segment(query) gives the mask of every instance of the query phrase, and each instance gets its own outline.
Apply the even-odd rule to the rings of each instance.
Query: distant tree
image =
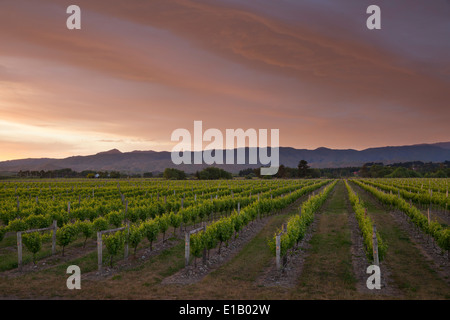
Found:
[[[116,179],[121,177],[121,176],[120,172],[116,171],[111,171],[109,175],[111,177],[109,178]]]
[[[439,170],[437,171],[432,173],[428,173],[424,176],[427,178],[447,178],[448,176],[448,175],[445,170]]]
[[[95,171],[90,170],[86,170],[84,171],[83,171],[79,174],[83,177],[86,177],[91,173],[94,175],[91,177],[95,176]]]
[[[369,169],[367,165],[368,164],[364,164],[361,169],[360,172],[360,176],[364,178],[369,177],[370,177],[370,174]]]
[[[416,177],[420,177],[420,175],[416,172],[412,170],[404,168],[405,167],[398,167],[390,174],[385,177],[392,178],[401,178]]]
[[[248,174],[254,173],[254,169],[250,168],[245,169],[241,170],[240,170],[238,175],[242,177],[245,176],[250,175]]]
[[[166,168],[164,171],[163,176],[165,179],[169,179],[182,180],[186,179],[186,175],[184,171],[172,168]]]
[[[278,178],[285,178],[286,172],[286,168],[282,163],[279,167],[278,171],[275,176]]]
[[[108,178],[109,173],[106,171],[102,172],[101,170],[99,173],[98,171],[98,177],[101,178]]]
[[[298,170],[294,168],[291,168],[287,167],[286,166],[285,171],[284,177],[287,178],[294,178],[298,177]]]
[[[196,177],[201,180],[207,180],[226,179],[232,179],[232,175],[231,173],[219,168],[213,167],[208,167],[201,171],[197,171],[196,173]]]
[[[304,178],[308,175],[309,171],[309,167],[310,168],[307,161],[305,160],[301,160],[298,165],[298,175],[300,178]]]
[[[153,173],[151,172],[145,172],[143,175],[144,178],[149,178],[153,177]]]
[[[375,178],[380,178],[392,173],[393,169],[379,164],[375,164],[370,167],[370,177]]]
[[[314,168],[315,169],[310,169],[308,170],[309,174],[308,172],[308,177],[313,178],[313,179],[320,178],[321,176],[321,171],[320,169]]]

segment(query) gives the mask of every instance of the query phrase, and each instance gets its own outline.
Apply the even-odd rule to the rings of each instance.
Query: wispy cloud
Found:
[[[398,1],[384,4],[383,28],[378,34],[365,30],[364,8],[370,1],[304,1],[300,2],[284,1],[220,1],[164,0],[96,1],[80,0],[76,3],[82,8],[82,30],[70,31],[65,28],[66,8],[72,2],[64,0],[4,0],[0,12],[0,117],[3,127],[0,131],[2,158],[17,157],[94,153],[115,147],[123,151],[138,149],[169,150],[173,144],[170,140],[171,132],[177,128],[191,129],[194,120],[203,120],[205,128],[279,128],[281,145],[303,148],[327,147],[360,149],[365,147],[440,141],[448,140],[449,66],[449,6],[443,0],[420,6],[424,1]],[[42,147],[27,149],[26,145]]]

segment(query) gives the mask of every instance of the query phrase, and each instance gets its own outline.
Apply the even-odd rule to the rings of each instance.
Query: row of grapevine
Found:
[[[126,211],[123,205],[119,200],[109,203],[105,200],[97,207],[93,206],[89,203],[79,206],[70,204],[66,207],[60,205],[56,206],[49,205],[38,212],[32,212],[28,214],[11,209],[10,210],[3,208],[0,211],[0,219],[4,221],[4,226],[0,226],[0,236],[7,231],[21,231],[29,229],[49,227],[54,219],[58,222],[58,226],[62,226],[68,223],[80,220],[88,220],[92,222],[103,217],[112,222],[111,224],[117,227],[122,220],[126,219],[134,223],[156,217],[166,213],[174,212],[179,212],[188,217],[193,215],[197,212],[201,219],[212,212],[222,212],[226,210],[231,210],[236,207],[239,202],[243,207],[254,201],[258,196],[262,197],[275,196],[285,192],[291,191],[306,183],[300,182],[290,184],[286,187],[273,190],[266,186],[261,194],[261,189],[253,188],[253,195],[224,196],[221,198],[213,198],[211,197],[207,200],[202,200],[186,202],[182,209],[180,205],[164,206],[159,202],[154,202],[148,201],[147,203],[135,206],[127,206]]]
[[[280,256],[285,257],[288,251],[288,250],[298,244],[304,237],[306,235],[307,229],[314,219],[314,213],[320,208],[327,198],[329,194],[336,184],[338,180],[335,180],[324,188],[322,192],[309,198],[309,199],[302,204],[300,215],[293,215],[287,222],[286,231],[282,233],[280,240]],[[276,236],[282,232],[282,230],[278,230],[273,237],[268,242],[269,247],[273,254],[276,255]]]
[[[57,220],[59,228],[57,232],[57,243],[62,249],[64,256],[64,248],[78,239],[81,234],[84,238],[84,245],[89,238],[95,237],[96,232],[107,230],[112,226],[117,227],[123,227],[126,221],[131,221],[131,226],[126,238],[121,238],[112,234],[103,236],[107,238],[122,239],[128,242],[135,250],[143,238],[147,238],[152,249],[152,244],[162,233],[164,242],[169,227],[173,227],[174,232],[182,223],[185,225],[198,222],[210,217],[211,213],[215,212],[220,214],[232,211],[239,204],[242,209],[257,201],[262,209],[275,197],[279,197],[285,193],[293,192],[301,186],[306,187],[316,182],[315,180],[290,183],[286,186],[274,190],[270,188],[266,192],[247,196],[226,196],[218,199],[199,201],[185,208],[180,208],[178,212],[168,212],[150,217],[146,216],[140,216],[136,219],[132,219],[132,215],[123,211],[113,211],[92,220],[86,219],[73,219],[71,222],[69,213],[62,213],[63,219],[58,220],[59,216],[54,213],[46,215],[31,215],[24,219],[14,219],[5,227],[0,227],[0,240],[6,231],[21,231],[30,229],[47,227],[52,219]],[[34,254],[36,253],[36,247],[40,249],[42,242],[45,238],[45,234],[32,233],[35,239]],[[107,243],[112,239],[105,242],[109,251]],[[27,249],[32,248],[25,245]]]
[[[427,178],[376,178],[375,180],[384,184],[394,186],[417,193],[418,191],[421,192],[431,191],[434,193],[439,193],[446,194],[448,190],[450,179],[446,178],[435,178],[431,179]]]
[[[263,215],[273,209],[281,209],[283,205],[278,204],[289,200],[295,192],[290,195],[285,197],[281,196],[277,198],[267,199],[262,199],[253,203],[245,207],[239,213],[235,211],[228,217],[223,218],[209,226],[204,233],[198,233],[191,236],[191,251],[195,258],[201,255],[203,248],[207,248],[209,256],[209,250],[217,246],[217,242],[223,243],[227,241],[231,238],[232,234],[240,231],[242,227],[248,223],[250,218],[254,220],[259,212]],[[135,224],[131,226],[125,237],[122,236],[123,231],[108,235],[102,235],[106,240],[105,245],[111,257],[117,254],[117,248],[123,248],[124,243],[128,242],[135,251],[142,239],[146,237],[150,244],[150,249],[152,249],[152,244],[157,238],[160,233],[163,233],[163,242],[164,240],[164,235],[169,226],[173,226],[174,230],[180,225],[183,220],[184,214],[176,214],[172,212],[169,216],[165,214],[159,217],[145,221],[140,224]],[[302,193],[318,188],[325,183],[323,181],[301,189]],[[274,194],[290,191],[290,187],[278,189]],[[252,214],[244,214],[250,206],[254,206],[257,210],[248,211]],[[189,212],[188,209],[183,212]]]
[[[185,193],[178,193],[178,196],[172,195],[166,198],[159,197],[159,194],[162,190],[157,191],[154,198],[153,195],[146,197],[143,195],[129,195],[125,198],[119,197],[117,193],[114,197],[105,195],[87,200],[80,201],[79,197],[66,198],[67,202],[61,201],[56,201],[51,198],[40,198],[39,202],[33,201],[26,202],[12,198],[2,198],[2,205],[0,209],[0,221],[4,226],[8,225],[10,221],[17,219],[24,219],[32,215],[42,215],[52,213],[56,215],[47,219],[48,224],[54,219],[58,220],[60,226],[64,221],[62,215],[68,214],[68,219],[82,220],[87,219],[92,220],[109,212],[124,210],[125,205],[130,213],[130,218],[146,215],[152,217],[167,212],[180,210],[183,202],[183,207],[187,207],[196,203],[212,199],[214,193],[206,193],[207,189],[197,196],[196,194],[191,197],[185,197]],[[242,188],[233,188],[242,191],[241,197],[250,195],[246,191],[254,194],[268,191],[276,185],[262,185],[255,188],[255,185],[247,185],[246,189]],[[233,198],[233,191],[227,190],[222,192],[215,192],[214,197],[224,197],[229,194]],[[116,192],[110,188],[108,192]],[[128,203],[128,197],[130,197],[130,203]],[[124,203],[127,198],[127,204]]]
[[[258,214],[263,215],[272,214],[290,205],[300,197],[317,189],[328,183],[330,181],[323,181],[316,184],[304,187],[286,196],[263,201],[256,202],[240,211],[239,213],[235,211],[231,216],[219,220],[207,226],[205,230],[191,235],[191,248],[190,246],[191,254],[195,257],[199,257],[202,255],[203,249],[206,249],[209,257],[209,252],[210,250],[219,246],[219,254],[223,243],[227,243],[232,237],[234,233],[239,233],[242,228],[250,222],[255,220],[258,216]]]
[[[349,198],[353,209],[355,213],[356,219],[363,237],[364,249],[367,257],[369,261],[374,261],[373,250],[373,224],[372,220],[366,213],[367,210],[358,195],[351,187],[345,179],[345,184],[347,189]],[[378,249],[378,255],[379,261],[383,260],[387,251],[387,245],[380,236],[378,232],[376,232],[377,241]]]
[[[382,204],[392,206],[405,213],[416,226],[426,234],[433,238],[442,250],[449,251],[450,249],[450,228],[446,227],[435,221],[431,222],[422,214],[420,210],[406,201],[402,198],[395,195],[386,193],[356,179],[352,180],[352,181],[376,197]]]
[[[433,204],[437,205],[443,209],[447,210],[449,206],[450,202],[450,197],[448,197],[448,193],[444,193],[434,192],[430,190],[432,189],[420,191],[421,190],[417,190],[417,192],[412,192],[407,189],[400,187],[395,184],[390,185],[378,180],[363,179],[364,182],[385,191],[391,192],[396,194],[400,194],[404,198],[410,200],[417,204],[422,206],[427,205]]]

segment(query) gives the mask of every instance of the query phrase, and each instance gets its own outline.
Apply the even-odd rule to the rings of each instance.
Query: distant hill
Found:
[[[178,168],[189,173],[206,168],[207,164],[197,165],[174,165],[171,160],[171,153],[166,151],[161,152],[151,151],[145,151],[121,152],[115,149],[88,156],[77,156],[60,159],[45,158],[13,160],[0,162],[0,172],[17,172],[21,170],[42,171],[53,170],[67,168],[80,172],[84,170],[107,171],[117,171],[129,173],[161,172],[168,167]],[[388,164],[413,161],[434,162],[442,162],[450,160],[450,141],[441,143],[403,146],[371,148],[359,151],[351,149],[341,150],[322,148],[311,150],[286,147],[279,147],[280,163],[290,167],[296,167],[299,161],[304,159],[314,168],[331,168],[359,166],[369,162],[381,162]],[[214,165],[228,171],[236,173],[240,170],[252,167],[259,167],[260,165],[235,164],[231,165]],[[246,159],[248,159],[248,148],[246,148]]]
[[[437,143],[431,144],[431,145],[439,147],[446,149],[450,149],[450,142],[439,142],[441,143]],[[427,144],[420,144],[416,146],[422,146]]]

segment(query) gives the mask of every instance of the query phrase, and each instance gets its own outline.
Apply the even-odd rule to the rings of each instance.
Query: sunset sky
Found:
[[[175,143],[170,141],[171,133],[178,128],[193,130],[193,120],[202,120],[204,129],[279,129],[281,146],[310,149],[321,147],[362,149],[373,147],[450,141],[450,0],[403,0],[390,1],[342,0],[146,0],[0,0],[0,161],[33,157],[63,158],[74,155],[87,155],[115,148],[123,152],[137,150],[170,150]],[[81,30],[68,30],[66,9],[71,3],[81,7]],[[381,30],[368,30],[366,9],[372,3],[381,7]]]

